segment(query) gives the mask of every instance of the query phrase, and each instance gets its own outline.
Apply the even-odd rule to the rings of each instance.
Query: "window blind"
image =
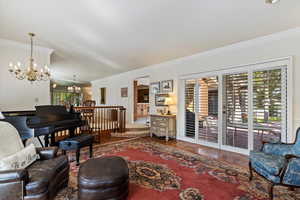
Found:
[[[225,93],[224,98],[225,120],[225,126],[226,134],[223,135],[223,142],[227,145],[247,149],[248,147],[248,73],[239,73],[235,74],[223,75],[224,85],[224,89]]]
[[[248,110],[248,73],[241,73],[239,74],[235,74],[225,75],[225,87],[226,94],[225,92],[226,112],[227,121],[229,124],[240,123],[247,123],[248,119],[247,120]]]
[[[185,83],[185,133],[187,137],[195,138],[195,91],[196,81],[194,80],[186,80]]]
[[[204,140],[210,142],[217,143],[218,141],[218,129],[217,125],[218,119],[218,78],[216,77],[208,77],[204,78],[198,79],[199,87],[198,97],[199,99],[198,126],[199,139]]]

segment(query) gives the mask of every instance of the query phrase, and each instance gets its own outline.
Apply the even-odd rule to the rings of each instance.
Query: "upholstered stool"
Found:
[[[76,159],[77,165],[79,165],[80,153],[80,149],[83,147],[89,146],[90,148],[90,159],[93,155],[93,143],[94,137],[91,135],[87,134],[83,134],[75,137],[69,138],[68,138],[59,142],[59,148],[62,149],[64,155],[68,149],[69,150],[76,150]]]
[[[114,156],[92,159],[91,159],[82,164],[81,164],[78,175],[78,199],[81,200],[124,200],[127,198],[128,194],[129,174],[129,170],[126,162],[123,158]]]

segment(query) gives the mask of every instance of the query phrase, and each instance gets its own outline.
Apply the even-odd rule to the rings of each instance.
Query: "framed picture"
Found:
[[[155,105],[158,106],[167,106],[163,103],[165,103],[165,99],[170,95],[166,94],[156,94],[155,97]]]
[[[161,81],[161,92],[164,93],[169,93],[173,92],[173,80],[167,80],[165,81]]]
[[[128,97],[128,88],[127,87],[125,88],[121,88],[121,97],[124,98],[124,97]]]
[[[153,82],[155,83],[151,83],[150,86],[150,91],[152,94],[156,94],[160,93],[160,82]]]

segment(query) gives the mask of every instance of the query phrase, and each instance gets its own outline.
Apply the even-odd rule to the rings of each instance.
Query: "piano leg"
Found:
[[[26,146],[27,139],[23,140],[22,141],[23,145]]]
[[[70,128],[69,131],[69,135],[70,137],[74,137],[75,135],[75,128]]]
[[[49,138],[48,134],[44,136],[45,143],[45,147],[48,147],[49,145]]]
[[[80,164],[80,148],[76,150],[76,166],[79,166]]]
[[[51,138],[50,139],[51,141],[50,146],[55,146],[55,133],[51,133]]]

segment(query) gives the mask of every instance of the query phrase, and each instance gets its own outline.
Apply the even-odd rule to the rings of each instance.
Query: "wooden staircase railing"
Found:
[[[83,132],[87,132],[95,134],[95,138],[96,142],[100,142],[100,133],[107,133],[118,132],[122,133],[125,132],[126,126],[126,109],[122,106],[98,106],[88,107],[82,106],[80,107],[74,107],[74,111],[80,113],[82,120],[84,120],[88,123],[84,126],[75,130],[75,134],[79,134]],[[68,131],[62,131],[55,134],[57,139],[69,136]]]
[[[125,132],[126,118],[126,110],[124,107],[120,106],[97,106],[93,107],[74,107],[74,111],[81,113],[82,120],[86,120],[90,128],[94,131],[112,131]]]

